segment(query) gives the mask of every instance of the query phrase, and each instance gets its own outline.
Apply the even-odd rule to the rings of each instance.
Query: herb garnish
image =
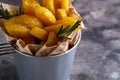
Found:
[[[68,26],[67,27],[63,29],[63,24],[61,27],[58,33],[57,32],[57,36],[58,38],[67,39],[71,39],[67,37],[68,35],[72,33],[75,29],[79,27],[81,21],[79,20],[77,21],[76,22],[72,27]]]
[[[12,11],[12,16],[10,13],[7,9],[4,9],[2,3],[0,5],[0,18],[7,19],[11,18],[12,17],[21,15],[23,11],[22,12],[22,7],[20,7],[19,11],[16,10]]]

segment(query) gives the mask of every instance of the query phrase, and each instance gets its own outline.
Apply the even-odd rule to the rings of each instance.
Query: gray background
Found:
[[[82,30],[82,39],[79,45],[78,46],[74,62],[71,74],[71,79],[69,80],[120,80],[120,0],[75,0],[74,3],[73,3],[78,12],[80,13],[83,18],[83,20],[87,29],[86,30]],[[16,69],[16,67],[13,60],[13,55],[12,54],[8,55],[0,56],[0,80],[18,80]],[[5,42],[5,38],[2,37],[2,34],[0,30],[0,43],[1,43]]]

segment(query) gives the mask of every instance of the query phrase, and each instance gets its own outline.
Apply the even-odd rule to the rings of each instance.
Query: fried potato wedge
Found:
[[[48,32],[43,29],[36,27],[34,27],[34,28],[30,30],[30,34],[39,39],[45,41],[47,39],[48,33]]]
[[[67,17],[67,13],[66,13],[65,9],[57,9],[56,12],[56,16],[58,20],[60,19],[64,19],[62,18]]]
[[[65,10],[68,15],[69,9],[69,4],[70,0],[54,0],[54,2],[55,10],[60,9],[65,9]]]
[[[40,5],[36,2],[38,1],[32,0],[22,0],[23,10],[24,10],[24,14],[35,15],[34,11],[35,11],[37,6],[38,6]]]
[[[36,11],[35,10],[36,17],[42,21],[45,25],[50,25],[55,23],[56,22],[56,18],[55,17],[52,13],[52,12],[47,9],[48,8],[42,7],[38,7]]]
[[[71,27],[76,23],[77,19],[73,17],[64,17],[64,18],[57,21],[56,22],[55,24],[60,24],[60,22],[63,26],[63,28],[65,28],[69,26]],[[73,31],[76,31],[82,28],[80,23],[80,26]]]
[[[69,0],[61,0],[60,7],[61,5],[61,9],[65,9],[66,13],[68,13],[69,9]]]
[[[63,28],[65,28],[69,26],[71,27],[74,23],[75,25],[75,23],[77,20],[77,19],[70,17],[64,17],[64,18],[57,21],[54,25],[46,26],[44,29],[49,32],[53,32],[58,33],[62,25],[63,25]],[[80,29],[80,26],[76,29],[76,30]]]
[[[16,24],[20,24],[25,25],[30,29],[34,28],[35,27],[43,27],[42,21],[41,23],[40,20],[39,20],[35,17],[28,15],[19,15],[21,16],[17,16],[10,19],[9,21],[14,24],[15,23]]]
[[[49,32],[53,32],[58,33],[58,31],[61,29],[59,28],[63,25],[60,23],[58,24],[56,24],[44,27],[45,30]]]
[[[49,32],[49,33],[46,43],[47,46],[52,46],[57,44],[57,40],[56,33],[52,32]]]
[[[46,7],[48,9],[54,14],[55,14],[55,9],[54,4],[54,0],[42,0],[42,6]]]
[[[78,20],[72,17],[64,17],[64,18],[57,21],[56,22],[55,24],[60,24],[60,23],[64,26],[62,27],[66,27],[74,24],[74,23]]]
[[[55,17],[51,11],[44,7],[40,6],[38,2],[34,0],[22,0],[24,11],[25,15],[26,14],[34,15],[35,16],[45,24],[47,25],[54,24],[56,22],[56,18]]]
[[[61,0],[54,0],[55,11],[56,10],[61,8],[60,4],[61,2]]]
[[[10,22],[6,21],[5,20],[4,27],[5,31],[10,35],[16,38],[27,38],[32,36],[29,34],[30,29],[27,28],[27,26],[20,24],[15,24],[14,22],[14,24]]]

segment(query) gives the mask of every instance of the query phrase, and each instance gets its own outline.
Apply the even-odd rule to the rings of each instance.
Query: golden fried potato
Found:
[[[56,44],[57,44],[57,38],[55,33],[53,32],[49,32],[49,33],[46,43],[47,46],[52,46]]]
[[[63,25],[60,23],[58,24],[56,24],[44,27],[45,30],[49,32],[53,32],[58,33],[58,31],[61,29],[59,28]]]
[[[29,34],[30,29],[28,29],[25,25],[19,24],[15,24],[14,22],[14,24],[10,22],[9,21],[8,19],[6,22],[5,20],[4,27],[5,31],[10,35],[17,38],[27,38],[32,36]]]
[[[56,10],[62,8],[60,6],[61,0],[54,0],[55,11]]]
[[[53,32],[58,33],[62,25],[63,25],[63,28],[65,28],[69,26],[72,27],[70,26],[74,25],[77,20],[77,19],[70,17],[64,17],[64,18],[57,21],[54,25],[46,26],[44,29],[49,32]],[[79,26],[76,30],[80,28]]]
[[[54,24],[56,22],[56,18],[55,17],[52,13],[51,11],[44,7],[40,6],[38,2],[34,0],[22,0],[24,11],[25,15],[26,14],[34,15],[35,16],[45,24],[47,25]]]
[[[56,22],[55,24],[60,24],[60,23],[64,26],[62,27],[66,27],[74,24],[74,23],[78,20],[72,17],[64,17],[64,18],[57,21]]]
[[[56,11],[56,15],[57,19],[64,19],[62,18],[67,17],[67,13],[66,13],[65,9],[57,9]]]
[[[47,39],[48,33],[48,32],[43,29],[36,27],[34,27],[34,28],[30,30],[30,34],[39,39],[45,41]]]
[[[77,19],[72,17],[64,17],[64,18],[59,20],[54,24],[59,24],[60,22],[63,26],[63,28],[67,28],[65,27],[70,26],[71,27],[76,23]],[[81,27],[82,29],[81,24],[79,27],[75,29],[75,31],[79,30]]]
[[[45,25],[50,25],[55,23],[56,22],[56,18],[55,17],[52,13],[52,12],[47,9],[48,8],[42,7],[37,7],[37,10],[35,12],[36,17],[42,21]]]
[[[32,29],[34,27],[43,27],[42,21],[41,23],[36,17],[35,17],[28,15],[19,15],[21,16],[17,16],[10,19],[9,21],[13,23],[14,25],[14,23],[18,24],[22,24],[25,25],[30,29]]]
[[[35,15],[35,12],[33,11],[35,11],[37,6],[39,6],[38,2],[34,0],[22,0],[22,4],[24,12],[24,14]]]
[[[66,13],[68,13],[69,9],[69,0],[61,0],[60,7],[61,5],[61,9],[65,9]]]
[[[55,14],[55,9],[54,4],[54,0],[42,0],[42,6],[46,7],[48,9],[54,14]]]

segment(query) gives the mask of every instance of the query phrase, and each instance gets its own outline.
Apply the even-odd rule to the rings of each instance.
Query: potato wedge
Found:
[[[40,6],[38,2],[34,0],[22,0],[24,11],[25,15],[26,14],[34,15],[35,16],[45,24],[47,25],[54,24],[56,22],[56,18],[55,17],[52,13],[51,11],[44,7]]]
[[[50,25],[55,23],[56,22],[56,18],[55,17],[52,13],[52,12],[47,9],[48,8],[42,7],[37,7],[37,10],[35,12],[36,17],[42,21],[45,25]]]
[[[53,32],[49,32],[49,33],[46,43],[47,46],[52,46],[57,44],[57,38],[55,33]]]
[[[48,32],[43,29],[36,27],[34,27],[34,28],[30,30],[30,34],[39,39],[45,41],[47,39],[48,33]]]
[[[72,25],[78,20],[72,17],[64,17],[64,18],[57,21],[56,22],[55,24],[60,24],[60,22],[63,26],[64,27]]]
[[[63,28],[66,28],[67,26],[71,26],[70,27],[74,25],[76,23],[77,19],[72,17],[63,17],[65,18],[59,20],[54,24],[59,24],[60,22],[63,26]],[[81,24],[79,27],[75,29],[75,31],[79,30],[81,27],[82,29]]]
[[[63,25],[60,23],[58,24],[52,25],[44,27],[45,30],[49,32],[53,32],[58,33],[58,31],[61,29],[59,28]]]
[[[61,8],[60,4],[61,2],[61,0],[54,0],[55,11],[56,10]]]
[[[35,12],[34,11],[36,10],[36,6],[38,6],[40,5],[36,2],[38,1],[32,0],[22,0],[23,10],[24,10],[24,14],[35,15]]]
[[[14,25],[14,23],[17,24],[21,24],[25,25],[30,29],[32,29],[34,27],[43,27],[42,21],[41,23],[36,17],[35,17],[28,15],[19,15],[21,16],[17,16],[10,19],[9,21],[13,23]]]
[[[57,19],[64,19],[62,18],[67,17],[67,13],[66,13],[65,9],[57,9],[56,11],[56,15]]]
[[[44,29],[49,32],[53,32],[58,33],[62,25],[63,25],[63,28],[65,28],[69,26],[72,27],[70,26],[74,25],[77,20],[77,19],[70,17],[65,17],[65,18],[58,20],[55,24],[50,26],[46,26]],[[80,29],[80,28],[79,26],[76,30]]]
[[[19,24],[14,24],[7,21],[4,23],[4,28],[7,33],[12,36],[16,38],[27,38],[32,36],[29,34],[30,29],[28,29],[25,25]]]
[[[60,7],[61,5],[61,9],[65,9],[66,13],[68,13],[69,9],[69,0],[61,0]]]
[[[54,4],[54,0],[42,0],[42,6],[46,7],[48,9],[54,14],[55,14],[55,9]]]

